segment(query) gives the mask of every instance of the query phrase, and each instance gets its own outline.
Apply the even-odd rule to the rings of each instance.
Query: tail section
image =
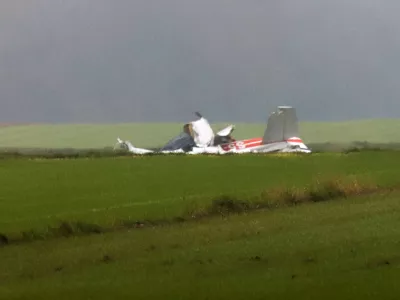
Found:
[[[288,106],[279,106],[276,112],[274,112],[269,116],[266,129],[263,137],[243,140],[224,144],[221,145],[222,150],[228,152],[237,151],[241,153],[252,152],[259,152],[263,153],[276,152],[311,152],[299,137],[298,121],[295,108]]]
[[[263,144],[285,141],[291,138],[295,137],[299,137],[298,121],[295,108],[288,106],[279,106],[277,111],[272,113],[268,119],[267,127],[264,133],[263,140]]]
[[[279,106],[276,112],[273,112],[268,119],[267,127],[262,140],[262,144],[269,148],[273,146],[275,150],[283,152],[301,152],[310,153],[311,151],[303,142],[300,137],[299,131],[298,120],[295,108],[288,106]]]

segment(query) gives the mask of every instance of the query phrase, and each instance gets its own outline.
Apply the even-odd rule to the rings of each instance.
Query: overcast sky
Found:
[[[105,122],[186,121],[191,119],[193,111],[200,110],[211,121],[233,121],[264,122],[268,113],[280,104],[296,106],[300,120],[343,120],[365,118],[400,117],[400,0],[59,0],[0,0],[0,122]]]

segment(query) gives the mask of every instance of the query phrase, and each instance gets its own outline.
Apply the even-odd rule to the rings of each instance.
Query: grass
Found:
[[[311,182],[314,178],[353,175],[372,178],[377,184],[389,185],[396,182],[400,165],[399,152],[386,152],[382,151],[341,154],[317,154],[309,156],[271,155],[253,155],[217,157],[212,156],[200,157],[164,156],[107,158],[91,159],[58,160],[38,159],[12,159],[0,160],[0,178],[2,185],[0,192],[0,233],[15,234],[24,230],[41,228],[67,220],[72,222],[85,220],[86,222],[109,226],[122,220],[162,219],[181,215],[188,205],[208,202],[216,196],[227,195],[239,197],[247,197],[257,196],[262,190],[278,186],[302,186]]]
[[[20,158],[0,160],[0,178],[2,182],[0,193],[0,233],[12,238],[24,231],[40,232],[49,225],[62,230],[67,238],[49,239],[0,247],[0,299],[68,299],[117,299],[134,297],[140,299],[249,299],[282,298],[311,299],[348,299],[356,297],[367,299],[391,299],[400,292],[397,282],[400,263],[398,233],[400,214],[399,190],[389,188],[399,186],[400,151],[367,151],[335,154],[291,155],[254,155],[215,157],[162,156],[79,159],[34,159]],[[131,225],[140,220],[172,219],[177,216],[192,216],[199,208],[214,216],[187,222],[175,222],[109,232],[101,230],[126,222]],[[86,236],[75,233],[90,231],[98,234]],[[254,204],[264,205],[264,210],[255,210]]]
[[[0,127],[0,147],[13,148],[101,148],[114,146],[117,137],[130,140],[135,145],[142,147],[157,147],[162,145],[182,130],[182,124],[178,123],[125,123],[123,124],[60,124],[56,125],[48,124],[14,126]],[[311,144],[331,143],[346,147],[354,141],[367,141],[371,143],[400,143],[400,120],[394,119],[377,119],[375,120],[363,120],[344,122],[300,122],[300,134],[306,143]],[[239,139],[262,136],[266,126],[265,124],[256,124],[236,123],[235,137]],[[217,130],[222,128],[228,124],[216,123],[212,126]]]
[[[212,200],[211,204],[207,203],[202,203],[195,207],[191,207],[187,213],[190,217],[195,219],[219,215],[226,216],[231,214],[246,213],[256,210],[265,209],[274,209],[286,206],[294,206],[302,204],[326,201],[379,192],[398,190],[399,186],[388,187],[384,188],[370,182],[362,182],[355,178],[334,178],[323,181],[317,180],[308,185],[301,187],[282,187],[265,189],[258,196],[237,198],[233,195],[223,195]]]
[[[0,234],[0,245],[6,246],[11,244],[66,237],[70,237],[83,235],[98,234],[122,230],[147,228],[186,223],[216,216],[227,216],[233,214],[241,214],[264,209],[270,210],[282,207],[333,200],[355,196],[395,191],[399,190],[400,186],[387,187],[383,187],[367,182],[362,182],[354,178],[336,178],[323,182],[317,181],[307,186],[300,188],[290,188],[286,187],[278,189],[271,189],[262,191],[258,196],[249,197],[244,195],[242,199],[237,199],[236,196],[223,195],[215,198],[209,204],[205,201],[194,206],[189,207],[183,214],[172,217],[160,219],[132,220],[124,220],[114,223],[112,226],[106,227],[95,224],[88,223],[84,221],[70,222],[64,221],[56,226],[49,226],[44,230],[34,230],[22,231],[21,236],[8,236],[4,234]]]
[[[329,299],[351,299],[355,297],[365,299],[393,299],[400,291],[398,282],[400,260],[398,239],[399,209],[398,194],[387,194],[377,198],[367,197],[288,208],[275,211],[213,219],[194,224],[176,225],[145,230],[131,231],[54,241],[43,241],[32,244],[6,247],[1,250],[2,266],[0,273],[0,295],[7,299],[111,299],[121,299],[133,297],[140,299],[260,299],[264,298]]]

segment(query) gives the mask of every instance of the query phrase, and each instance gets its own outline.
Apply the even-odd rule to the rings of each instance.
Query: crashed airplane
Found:
[[[311,153],[311,151],[303,142],[299,136],[298,122],[295,108],[288,106],[278,106],[277,110],[269,116],[266,129],[263,137],[252,138],[241,140],[235,140],[231,135],[234,130],[234,125],[230,125],[215,134],[214,133],[207,119],[197,112],[195,114],[197,119],[183,126],[183,132],[171,140],[163,147],[157,150],[153,150],[135,147],[130,141],[125,141],[118,138],[117,145],[121,148],[125,149],[134,154],[163,153],[209,154],[246,153],[262,153],[289,152]]]

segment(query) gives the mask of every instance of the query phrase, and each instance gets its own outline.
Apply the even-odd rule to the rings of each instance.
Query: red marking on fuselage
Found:
[[[297,143],[303,143],[303,141],[299,138],[295,137],[294,138],[290,138],[286,141],[288,142]]]
[[[221,147],[224,151],[237,150],[246,149],[259,146],[262,145],[262,138],[253,138],[251,139],[241,140],[226,144],[222,144]]]
[[[260,138],[255,138],[237,141],[231,143],[223,144],[222,143],[221,148],[225,151],[236,150],[240,150],[252,148],[257,147],[263,145],[261,136]],[[303,143],[303,141],[299,138],[289,138],[288,140],[284,141],[279,141],[267,143],[268,144],[283,142],[299,143]]]

